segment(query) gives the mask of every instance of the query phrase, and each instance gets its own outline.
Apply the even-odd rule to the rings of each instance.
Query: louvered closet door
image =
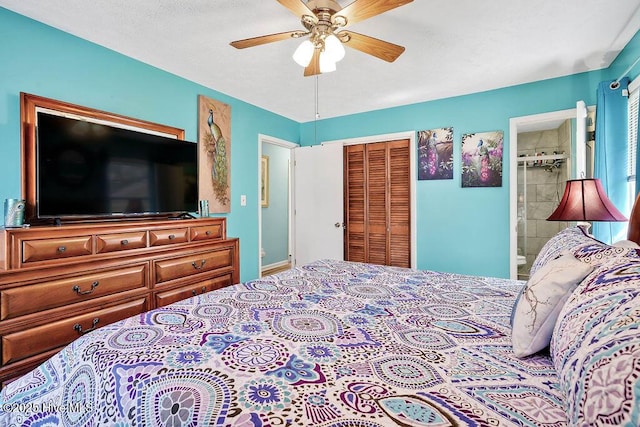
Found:
[[[344,147],[344,187],[345,195],[344,199],[345,203],[345,225],[344,246],[345,260],[360,262],[366,262],[365,249],[365,152],[365,145],[352,145]]]
[[[409,160],[409,140],[397,141],[347,146],[344,150],[345,204],[345,260],[410,267],[410,183]]]
[[[389,186],[389,244],[390,248],[388,265],[403,267],[410,267],[410,187],[409,140],[388,142]]]
[[[387,185],[389,173],[388,166],[387,143],[372,143],[366,144],[367,162],[367,199],[366,203],[367,221],[367,235],[368,257],[367,262],[377,264],[388,265],[388,260],[389,248],[387,235],[389,202]]]

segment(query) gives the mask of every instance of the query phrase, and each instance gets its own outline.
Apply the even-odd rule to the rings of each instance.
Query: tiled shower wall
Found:
[[[526,264],[518,266],[518,278],[527,280],[531,266],[544,244],[556,233],[567,226],[567,222],[546,221],[547,217],[555,210],[563,193],[566,181],[569,175],[568,169],[571,162],[568,159],[553,167],[550,163],[524,167],[522,162],[518,162],[518,255],[526,255]],[[518,156],[532,156],[538,153],[552,154],[554,152],[571,154],[571,120],[567,120],[557,129],[524,133],[518,134]],[[526,169],[526,195],[524,191],[524,175]],[[525,223],[526,225],[526,239],[525,236]]]

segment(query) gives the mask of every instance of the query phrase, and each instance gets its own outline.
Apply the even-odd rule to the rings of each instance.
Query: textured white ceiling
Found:
[[[318,76],[318,111],[321,119],[477,92],[607,67],[640,27],[640,0],[490,0],[416,0],[412,3],[349,27],[355,31],[405,46],[407,50],[392,64],[350,49],[336,72]],[[315,77],[303,77],[303,70],[290,58],[300,40],[288,40],[237,51],[229,45],[229,41],[302,28],[299,19],[274,0],[0,0],[1,6],[182,77],[300,122],[311,121],[315,115]],[[338,0],[343,7],[352,0]]]

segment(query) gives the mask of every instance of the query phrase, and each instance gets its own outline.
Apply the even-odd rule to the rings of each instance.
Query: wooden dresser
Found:
[[[110,323],[183,299],[239,282],[239,242],[237,238],[226,238],[226,218],[205,218],[189,220],[150,220],[125,222],[81,224],[0,230],[0,386],[32,369],[62,347],[83,334]]]

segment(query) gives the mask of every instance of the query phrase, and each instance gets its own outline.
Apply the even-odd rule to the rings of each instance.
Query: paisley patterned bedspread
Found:
[[[320,261],[290,271],[202,295],[97,329],[77,340],[28,375],[10,384],[1,393],[0,425],[149,426],[363,426],[566,426],[566,417],[556,374],[549,357],[539,355],[519,360],[511,352],[509,318],[513,301],[523,282],[333,261]]]

